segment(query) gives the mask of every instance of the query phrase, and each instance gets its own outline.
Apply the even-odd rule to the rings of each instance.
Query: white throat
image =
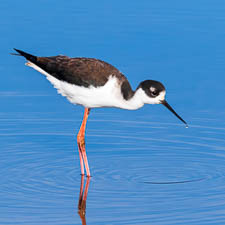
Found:
[[[166,92],[164,91],[161,92],[157,97],[153,98],[149,97],[142,88],[138,88],[140,89],[137,89],[132,98],[128,100],[123,103],[120,108],[132,110],[135,110],[140,108],[143,107],[144,104],[160,104],[165,98],[165,96]]]
[[[125,109],[131,110],[135,110],[140,108],[143,107],[144,103],[143,101],[143,97],[144,91],[143,90],[139,88],[129,100],[125,100],[124,99],[123,104],[121,104],[120,108]]]

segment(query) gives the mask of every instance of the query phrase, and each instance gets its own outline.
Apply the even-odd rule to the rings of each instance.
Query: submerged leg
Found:
[[[82,225],[86,225],[86,217],[85,219],[86,213],[86,203],[88,192],[90,181],[91,177],[87,177],[86,183],[85,186],[85,190],[84,187],[84,175],[82,175],[81,178],[80,192],[79,196],[78,207],[78,213],[81,219]]]
[[[79,153],[80,161],[81,170],[81,174],[84,175],[84,166],[85,164],[86,173],[89,178],[91,176],[90,173],[88,162],[88,161],[85,148],[85,130],[88,117],[89,113],[90,113],[90,109],[89,108],[85,108],[84,116],[83,119],[79,132],[77,136],[77,140]]]

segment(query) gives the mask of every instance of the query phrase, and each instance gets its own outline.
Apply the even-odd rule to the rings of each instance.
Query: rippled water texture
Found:
[[[174,123],[159,122],[161,117],[155,117],[156,123],[147,115],[148,122],[141,117],[137,117],[137,121],[118,119],[120,110],[115,113],[93,112],[90,116],[87,135],[87,148],[91,169],[93,176],[90,181],[89,193],[86,204],[87,220],[92,224],[145,224],[154,223],[158,224],[191,223],[208,223],[212,221],[219,224],[225,219],[222,212],[224,202],[223,198],[224,194],[225,157],[224,124],[219,123],[217,119],[207,112],[199,112],[202,118],[196,118],[188,131],[178,124]],[[1,153],[1,166],[2,176],[0,181],[1,187],[1,220],[5,223],[16,220],[18,224],[30,223],[41,224],[47,222],[54,224],[81,224],[77,211],[80,183],[80,172],[78,154],[75,143],[74,130],[78,128],[79,122],[75,119],[64,119],[65,114],[53,113],[53,118],[48,112],[29,114],[24,112],[16,114],[12,113],[2,114],[1,119],[2,129],[0,135],[2,146]],[[24,98],[28,102],[34,98]],[[207,121],[208,126],[201,125]],[[40,101],[44,97],[38,97]]]
[[[0,141],[1,145],[0,158],[0,224],[27,224],[31,225],[48,224],[60,225],[79,224],[155,224],[159,225],[192,224],[200,225],[225,223],[225,104],[224,98],[225,66],[224,62],[225,48],[224,40],[225,14],[225,5],[223,1],[150,1],[80,1],[48,1],[40,0],[36,2],[3,0],[1,4],[1,47],[0,120]],[[71,56],[83,56],[100,58],[109,62],[118,67],[128,77],[134,90],[139,82],[146,79],[154,79],[162,81],[167,88],[167,100],[189,124],[189,130],[170,112],[162,106],[147,106],[137,111],[128,111],[116,109],[96,109],[91,111],[87,127],[86,146],[92,178],[80,177],[80,169],[76,138],[84,108],[70,105],[63,97],[59,96],[43,76],[25,66],[22,58],[10,55],[13,46],[38,55],[50,55],[65,54]]]

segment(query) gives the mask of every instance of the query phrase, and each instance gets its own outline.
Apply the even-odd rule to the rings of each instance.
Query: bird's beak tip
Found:
[[[188,124],[178,115],[168,103],[165,99],[160,102],[162,104],[168,109],[179,119],[186,125],[186,128],[188,128]]]

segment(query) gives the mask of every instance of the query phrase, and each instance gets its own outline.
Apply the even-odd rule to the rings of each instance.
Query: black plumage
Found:
[[[134,93],[126,77],[116,68],[110,64],[98,59],[81,57],[76,58],[72,58],[65,56],[60,55],[56,56],[48,57],[40,57],[34,56],[23,51],[15,49],[19,54],[23,56],[29,61],[33,63],[51,75],[59,80],[67,82],[71,84],[87,87],[91,85],[95,87],[103,86],[108,80],[110,76],[116,76],[121,85],[121,92],[123,96],[126,100],[130,99]]]

